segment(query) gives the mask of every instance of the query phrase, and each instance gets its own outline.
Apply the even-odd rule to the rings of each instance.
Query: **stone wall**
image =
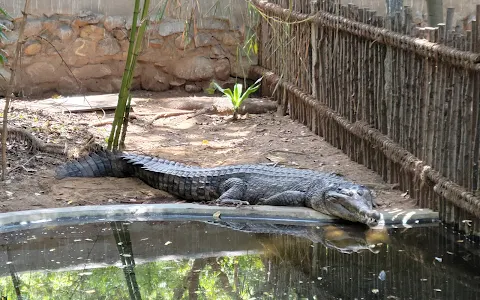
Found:
[[[48,16],[29,17],[24,36],[29,37],[23,49],[22,65],[17,84],[24,96],[46,93],[73,94],[81,92],[98,92],[107,93],[118,92],[120,86],[129,44],[128,36],[131,25],[131,16],[108,16],[98,13],[87,12],[76,15],[55,14]],[[154,91],[162,91],[172,88],[182,88],[188,91],[199,91],[207,86],[213,78],[220,82],[229,81],[232,77],[246,77],[250,65],[256,63],[257,57],[251,53],[247,55],[241,51],[247,26],[234,25],[229,18],[212,16],[195,18],[195,26],[188,26],[185,19],[167,17],[158,22],[152,17],[137,65],[132,88]],[[1,47],[10,55],[14,52],[16,41],[18,37],[18,18],[15,23],[0,21],[13,31],[7,33],[8,41],[2,41]],[[0,71],[5,79],[9,79],[8,66]],[[0,85],[5,81],[0,77]]]

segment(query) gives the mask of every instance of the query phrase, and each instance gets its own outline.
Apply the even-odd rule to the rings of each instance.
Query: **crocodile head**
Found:
[[[377,225],[381,215],[377,211],[373,209],[375,205],[373,194],[369,189],[364,186],[350,183],[337,183],[322,189],[322,193],[316,193],[311,199],[311,207],[316,210],[329,215],[335,216],[339,218],[354,222],[358,222],[373,226]]]

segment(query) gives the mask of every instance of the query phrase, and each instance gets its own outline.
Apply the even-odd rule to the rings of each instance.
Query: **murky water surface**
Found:
[[[295,227],[290,225],[222,223],[218,224],[199,222],[116,222],[42,228],[0,234],[0,295],[9,299],[129,299],[437,299],[480,299],[480,246],[440,226],[423,228],[371,230],[356,226]]]

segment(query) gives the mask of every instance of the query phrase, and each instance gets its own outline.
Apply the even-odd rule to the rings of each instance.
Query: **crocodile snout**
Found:
[[[365,223],[369,226],[377,226],[381,218],[381,214],[378,212],[374,210],[372,210],[370,211],[365,212],[366,220],[367,221]]]

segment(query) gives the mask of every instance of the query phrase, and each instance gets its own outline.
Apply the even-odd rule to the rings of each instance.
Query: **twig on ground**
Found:
[[[95,143],[95,139],[93,135],[90,135],[88,139],[79,147],[68,147],[67,143],[63,144],[45,143],[40,139],[36,137],[26,130],[22,128],[11,127],[8,132],[9,138],[21,142],[26,143],[31,151],[39,151],[52,154],[58,154],[65,155],[68,157],[74,157],[80,155],[84,152],[91,152],[88,150],[93,149],[99,145]]]
[[[187,119],[189,119],[202,115],[210,113],[215,113],[217,111],[215,107],[211,107],[207,108],[204,108],[196,112],[192,115],[188,116]]]
[[[88,123],[86,122],[80,124],[82,124],[94,127],[98,127],[107,125],[111,125],[113,122],[114,118],[106,118],[108,119],[103,119],[97,122],[93,123]],[[137,116],[133,114],[130,114],[129,119],[130,120],[137,119]]]
[[[177,116],[194,113],[194,111],[175,111],[173,112],[164,112],[156,114],[148,124],[148,125],[152,125],[155,121],[161,118],[166,118],[170,117]]]
[[[300,155],[308,155],[305,153],[292,151],[288,150],[277,149],[274,149],[267,151],[265,154],[277,152],[284,153]]]
[[[26,169],[25,166],[27,164],[33,159],[36,157],[35,154],[34,156],[30,157],[26,162],[15,167],[8,171],[7,174],[9,174],[14,171],[18,169],[22,168],[26,171],[28,172],[30,171]]]

